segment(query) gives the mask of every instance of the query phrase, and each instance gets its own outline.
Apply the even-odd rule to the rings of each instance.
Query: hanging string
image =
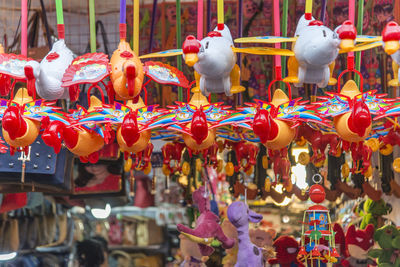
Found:
[[[91,53],[95,53],[96,51],[96,35],[95,16],[95,9],[94,0],[89,0],[89,16],[90,34],[90,47]]]
[[[357,34],[359,34],[361,35],[363,31],[363,26],[364,8],[364,1],[360,1],[360,0],[358,2],[358,9],[357,28]],[[356,61],[355,65],[355,69],[359,71],[361,70],[361,51],[355,53],[355,60]],[[360,77],[356,75],[355,80],[356,83],[359,87],[360,85]]]
[[[204,11],[204,1],[202,0],[198,0],[197,11],[197,39],[199,40],[203,39],[203,29]]]
[[[326,12],[327,1],[326,0],[322,0],[321,7],[321,14],[320,19],[324,24]]]
[[[348,16],[350,21],[354,24],[355,16],[355,0],[349,0],[349,11]],[[347,68],[349,69],[353,69],[354,67],[354,51],[353,53],[352,51],[348,53],[348,64]]]
[[[176,42],[177,48],[181,48],[181,2],[180,0],[176,0]],[[183,101],[183,89],[182,87],[178,87],[178,101]],[[177,57],[177,66],[178,70],[182,71],[182,57],[178,56],[180,57]]]
[[[28,15],[28,5],[27,0],[21,0],[21,53],[23,56],[27,56],[27,47],[28,43],[27,41]]]
[[[243,0],[238,0],[238,38],[239,38],[243,37]],[[242,57],[241,53],[238,53],[237,56],[237,63],[239,67],[240,69],[242,64],[241,64]],[[239,93],[237,99],[237,105],[241,106],[243,101],[242,98],[242,93]],[[241,45],[242,44],[238,43],[238,47],[241,47]]]
[[[150,54],[152,51],[153,43],[155,27],[155,20],[157,13],[157,6],[158,6],[157,2],[158,2],[157,0],[153,0],[152,18],[151,22],[150,37],[148,51]]]
[[[133,50],[137,56],[138,54],[139,56],[139,0],[133,0],[134,5],[133,10]]]
[[[119,26],[120,40],[126,40],[126,4],[126,0],[120,0],[120,22]]]
[[[287,27],[288,21],[288,0],[283,0],[283,5],[282,24],[282,35],[283,37],[287,37],[287,31],[288,25]],[[282,68],[282,75],[286,76],[286,57],[283,57]],[[287,43],[283,43],[282,46],[282,48],[286,49],[287,45]]]
[[[307,20],[311,20],[312,18],[312,7],[313,1],[311,0],[306,0],[305,9],[305,17]]]
[[[276,36],[280,36],[280,19],[279,4],[279,0],[274,0],[273,4],[274,24],[274,35]],[[281,58],[279,55],[275,55],[274,57],[275,67],[275,79],[280,80],[282,76],[281,69]],[[280,43],[276,43],[275,46],[275,48],[279,49],[281,48]]]
[[[217,0],[217,16],[218,30],[223,30],[224,28],[224,1],[222,0]]]

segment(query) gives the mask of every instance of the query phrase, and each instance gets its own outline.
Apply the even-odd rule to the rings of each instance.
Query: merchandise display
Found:
[[[251,0],[141,1],[13,0],[0,3],[1,30],[0,47],[0,250],[0,266],[166,267],[311,267],[400,267],[400,99],[398,90],[400,70],[400,1],[388,0],[375,1],[335,0]]]

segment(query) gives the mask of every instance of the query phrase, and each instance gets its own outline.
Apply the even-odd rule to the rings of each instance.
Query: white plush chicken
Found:
[[[66,45],[64,39],[61,39],[54,43],[51,50],[41,62],[33,61],[28,62],[25,68],[25,74],[28,79],[35,79],[35,83],[36,91],[40,97],[49,100],[65,99],[69,97],[68,88],[62,87],[62,79],[66,70],[71,63],[74,57],[72,52]]]
[[[228,27],[224,24],[224,28],[219,31],[217,26],[210,34],[199,42],[194,36],[188,36],[183,44],[183,57],[187,65],[195,69],[196,82],[202,93],[207,96],[211,93],[224,93],[229,96],[234,93],[238,93],[244,91],[244,87],[240,86],[240,70],[236,62],[236,54],[232,49],[234,45],[230,31]]]

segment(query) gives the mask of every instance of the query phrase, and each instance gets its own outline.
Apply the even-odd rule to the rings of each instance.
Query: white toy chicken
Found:
[[[66,45],[64,39],[61,39],[54,43],[52,49],[40,63],[36,61],[29,61],[25,67],[25,76],[29,79],[35,79],[35,83],[36,91],[40,97],[49,100],[65,99],[69,97],[68,88],[62,87],[62,77],[74,58],[73,53]]]
[[[236,62],[236,55],[232,48],[234,47],[232,37],[229,29],[225,24],[223,30],[218,30],[217,27],[199,42],[194,36],[188,36],[183,44],[183,57],[187,66],[194,66],[197,87],[199,87],[202,93],[207,96],[211,93],[224,93],[230,97],[233,93],[238,93],[245,90],[244,86],[240,86],[240,70]]]

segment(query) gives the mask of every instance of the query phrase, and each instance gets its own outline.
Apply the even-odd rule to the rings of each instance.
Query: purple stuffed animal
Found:
[[[227,213],[229,221],[236,227],[238,234],[238,249],[237,262],[234,267],[264,267],[264,261],[262,251],[262,249],[253,244],[250,240],[249,233],[249,221],[255,223],[259,222],[263,219],[262,215],[256,213],[250,210],[246,204],[240,201],[236,201],[231,204],[228,208]]]
[[[206,196],[204,185],[193,192],[192,199],[193,197],[193,203],[197,205],[200,215],[196,221],[196,228],[192,229],[181,224],[178,224],[177,227],[178,231],[180,232],[190,240],[197,243],[203,256],[208,256],[212,254],[214,250],[213,248],[209,246],[214,239],[215,238],[219,240],[222,244],[222,248],[228,249],[233,247],[235,243],[235,240],[225,236],[219,223],[219,217],[213,213],[210,209],[210,202],[207,194]]]

